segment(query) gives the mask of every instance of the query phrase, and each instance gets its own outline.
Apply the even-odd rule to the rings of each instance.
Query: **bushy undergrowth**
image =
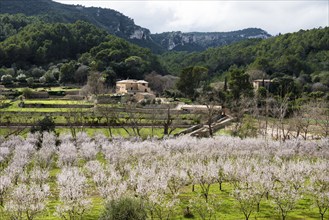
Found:
[[[112,200],[107,203],[105,207],[105,211],[100,216],[99,220],[146,220],[147,218],[147,214],[146,210],[142,206],[141,202],[136,199],[126,197],[115,200]]]

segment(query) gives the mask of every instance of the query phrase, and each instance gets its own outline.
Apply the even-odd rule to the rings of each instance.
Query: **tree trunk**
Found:
[[[154,122],[152,122],[151,131],[151,136],[153,139],[154,135]]]
[[[164,126],[164,133],[163,131],[164,135],[168,135],[169,126],[165,123]]]
[[[205,196],[206,203],[208,203],[208,193],[204,193],[204,198]]]
[[[211,121],[208,125],[209,129],[209,136],[212,137],[213,137],[213,130],[211,125]]]
[[[282,220],[285,220],[286,219],[286,215],[282,214]]]
[[[111,127],[109,125],[108,129],[109,133],[109,137],[113,138],[111,137],[113,137]]]

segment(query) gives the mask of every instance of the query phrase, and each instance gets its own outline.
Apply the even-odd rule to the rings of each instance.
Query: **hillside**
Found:
[[[40,9],[44,9],[44,15],[40,12],[39,16],[29,16],[22,14],[0,14],[0,71],[1,83],[30,82],[31,85],[41,83],[55,84],[68,83],[83,85],[91,72],[100,72],[108,84],[112,86],[116,79],[134,78],[143,79],[148,73],[169,74],[179,76],[184,69],[193,66],[200,66],[207,69],[206,82],[222,81],[231,75],[233,69],[237,69],[241,72],[248,72],[252,79],[262,77],[279,80],[283,83],[289,83],[293,84],[295,94],[318,92],[326,94],[329,90],[329,27],[307,30],[271,37],[261,29],[253,28],[226,33],[187,33],[175,32],[152,35],[148,37],[136,38],[126,35],[129,41],[117,36],[127,32],[117,32],[116,36],[108,35],[110,29],[106,30],[98,25],[79,20],[71,23],[78,16],[80,11],[89,10],[94,8],[80,8],[58,4],[48,0],[26,0],[33,5],[38,1],[40,6],[30,7],[28,11],[33,14]],[[13,12],[24,11],[23,6],[15,1],[8,1],[0,0],[2,11]],[[169,51],[158,56],[151,52],[147,39]],[[130,42],[138,41],[145,49]],[[133,21],[128,19],[127,22],[133,25]],[[49,15],[56,13],[57,18]],[[20,5],[17,9],[12,5]],[[44,18],[52,19],[51,22]],[[221,44],[220,48],[215,46]]]
[[[243,41],[227,46],[215,48],[209,48],[208,50],[198,53],[172,52],[166,53],[161,56],[163,63],[171,73],[179,73],[181,69],[193,65],[201,65],[207,67],[213,74],[219,74],[226,71],[233,65],[240,67],[248,67],[262,70],[271,75],[278,72],[298,77],[301,72],[309,74],[315,71],[328,70],[329,50],[329,27],[310,30],[301,30],[295,33],[290,33],[267,39],[251,39]]]
[[[172,51],[187,51],[191,52],[196,51],[201,51],[205,50],[210,47],[214,47],[223,46],[238,42],[242,40],[249,39],[257,38],[262,39],[266,39],[272,36],[262,29],[254,28],[243,29],[243,30],[227,32],[211,32],[207,33],[203,32],[192,32],[188,33],[176,32],[167,32],[159,34],[151,34],[152,38],[155,42],[159,44],[167,50]]]
[[[144,75],[153,71],[163,72],[158,60],[156,56],[148,49],[140,47],[114,35],[108,35],[104,30],[84,21],[78,21],[74,23],[46,23],[35,18],[27,17],[23,15],[0,15],[0,21],[7,21],[0,23],[0,29],[5,30],[0,32],[0,38],[5,39],[0,42],[0,73],[1,83],[8,84],[15,82],[32,85],[36,83],[47,84],[69,83],[78,84],[85,84],[88,75],[92,72],[98,72],[102,74],[108,85],[113,85],[116,79],[121,79],[132,78],[143,79]]]
[[[14,14],[21,13],[30,16],[37,16],[48,22],[72,23],[78,20],[87,21],[106,30],[107,32],[127,39],[131,39],[135,38],[140,39],[147,39],[150,33],[150,30],[135,25],[134,21],[121,13],[115,10],[92,7],[88,8],[81,6],[68,5],[62,4],[48,0],[26,0],[22,1],[0,0],[0,13],[5,13]]]
[[[328,94],[329,90],[329,27],[316,29],[308,30],[300,30],[299,32],[286,34],[264,40],[256,39],[251,39],[222,47],[214,48],[210,48],[205,51],[197,53],[175,52],[169,52],[161,56],[160,60],[169,73],[176,75],[181,74],[183,70],[191,66],[201,66],[208,69],[208,75],[207,79],[214,82],[218,81],[224,81],[224,78],[229,78],[234,71],[238,70],[239,72],[248,73],[251,80],[264,77],[275,80],[278,84],[276,94],[284,94],[289,91],[293,93],[295,97],[311,93],[315,95],[323,95]]]
[[[80,5],[68,5],[62,4],[48,0],[23,0],[19,1],[5,0],[0,0],[0,15],[4,13],[13,14],[21,13],[28,16],[36,16],[43,21],[52,23],[56,22],[65,23],[73,23],[79,20],[86,21],[99,27],[106,30],[109,33],[125,39],[138,45],[143,47],[150,48],[153,52],[160,53],[170,50],[187,51],[200,51],[208,48],[226,45],[246,39],[251,38],[265,38],[270,36],[263,30],[254,28],[231,32],[205,33],[192,33],[170,32],[159,34],[151,34],[148,29],[136,25],[132,19],[115,10],[92,7],[84,7]]]
[[[49,0],[26,0],[22,1],[0,0],[0,13],[16,14],[20,13],[29,16],[36,16],[46,22],[52,23],[56,22],[65,23],[72,23],[79,20],[86,21],[99,27],[106,30],[109,33],[128,40],[138,44],[145,44],[149,47],[157,51],[160,50],[158,46],[154,44],[150,37],[150,31],[135,24],[132,19],[115,10],[92,7],[84,7],[80,5],[68,5],[62,4]]]

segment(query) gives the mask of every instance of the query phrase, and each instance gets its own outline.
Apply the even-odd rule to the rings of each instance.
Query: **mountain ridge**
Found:
[[[166,32],[158,34],[151,34],[152,38],[159,44],[164,47],[168,50],[182,50],[186,47],[188,52],[188,46],[192,45],[196,45],[196,48],[194,50],[200,51],[205,50],[210,47],[224,46],[233,43],[237,42],[241,40],[255,38],[265,39],[272,36],[265,31],[259,28],[248,28],[240,30],[225,32],[182,32],[178,31],[174,32]]]
[[[109,33],[125,39],[140,46],[149,48],[156,53],[160,53],[173,50],[178,51],[186,51],[191,52],[198,51],[202,51],[210,47],[222,46],[237,42],[249,38],[249,32],[255,32],[253,36],[262,38],[271,36],[264,30],[257,28],[249,28],[241,30],[228,32],[168,32],[152,34],[149,29],[136,25],[133,19],[115,10],[96,7],[87,7],[80,5],[73,5],[63,4],[49,0],[26,0],[22,1],[0,0],[0,13],[5,13],[14,14],[21,13],[28,16],[37,16],[47,22],[55,22],[72,23],[78,20],[86,21],[106,30]]]

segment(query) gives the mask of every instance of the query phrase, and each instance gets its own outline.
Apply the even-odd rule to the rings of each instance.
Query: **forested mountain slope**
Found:
[[[24,80],[31,77],[35,81],[41,81],[45,83],[75,83],[84,84],[89,72],[100,72],[109,83],[113,83],[117,79],[133,78],[142,79],[145,74],[155,71],[159,73],[163,73],[162,68],[156,56],[148,49],[142,48],[123,39],[112,35],[108,35],[106,31],[84,21],[78,21],[74,23],[46,23],[35,18],[32,18],[21,15],[11,15],[7,26],[2,25],[4,31],[0,32],[3,40],[4,41],[0,41],[0,79],[5,75],[14,80],[24,76]],[[0,20],[6,19],[8,15],[0,16]]]
[[[115,10],[92,7],[84,7],[80,5],[68,5],[62,4],[49,0],[0,0],[0,14],[8,13],[9,14],[15,14],[20,13],[29,16],[35,16],[35,19],[41,20],[47,23],[53,23],[57,22],[64,23],[73,23],[79,20],[85,21],[95,25],[105,30],[109,33],[117,36],[144,47],[148,48],[157,53],[161,53],[168,50],[187,51],[191,52],[204,50],[210,47],[214,47],[226,45],[246,39],[251,38],[265,38],[270,36],[266,31],[256,28],[252,28],[236,31],[229,32],[197,33],[192,33],[170,32],[158,34],[151,34],[148,29],[136,25],[132,19]],[[8,19],[7,20],[2,22],[8,23]],[[0,35],[0,40],[4,38]]]
[[[61,4],[50,0],[26,0],[22,1],[0,0],[0,14],[6,13],[13,14],[21,13],[30,16],[37,16],[46,22],[53,23],[53,22],[70,23],[76,22],[78,20],[82,20],[96,25],[96,26],[104,28],[108,32],[127,39],[132,38],[139,38],[137,39],[146,38],[150,34],[148,29],[142,28],[136,25],[132,19],[115,10],[92,7],[86,8],[88,7]]]
[[[23,77],[44,82],[75,83],[84,84],[88,74],[93,71],[97,71],[104,75],[107,81],[112,83],[117,79],[133,78],[142,79],[145,75],[154,71],[160,74],[170,74],[177,75],[181,74],[183,69],[192,66],[202,66],[207,68],[207,81],[224,80],[224,76],[228,76],[230,71],[234,67],[246,72],[258,71],[268,78],[278,78],[286,82],[298,82],[305,92],[316,91],[328,91],[329,83],[329,27],[310,30],[301,30],[296,33],[291,33],[265,39],[254,39],[252,31],[247,39],[230,45],[218,47],[213,47],[201,52],[170,52],[157,56],[153,54],[151,50],[139,47],[123,39],[108,34],[105,30],[85,21],[77,21],[73,23],[47,22],[40,16],[28,16],[21,14],[0,14],[0,77],[9,75],[14,81]],[[49,0],[37,0],[45,3]],[[0,0],[3,5],[5,0]]]
[[[76,59],[77,55],[89,51],[94,46],[98,45],[105,40],[106,32],[97,28],[89,23],[78,21],[78,22],[71,24],[54,23],[54,24],[40,22],[29,24],[24,27],[16,34],[1,42],[0,47],[0,52],[2,58],[0,61],[0,66],[10,66],[13,62],[17,65],[42,65],[63,59]]]
[[[324,28],[309,30],[301,30],[296,33],[291,33],[278,36],[263,40],[257,39],[251,39],[231,45],[215,48],[211,48],[203,52],[198,53],[170,52],[162,55],[161,59],[170,73],[176,74],[180,73],[183,68],[193,65],[201,65],[207,67],[213,75],[219,75],[225,72],[233,65],[246,68],[262,70],[270,75],[281,73],[297,77],[301,74],[310,74],[319,71],[329,71],[329,27]]]
[[[130,18],[117,11],[110,9],[106,9],[95,7],[86,7],[79,5],[68,5],[62,4],[49,0],[23,0],[19,1],[5,0],[0,0],[0,14],[8,13],[9,14],[16,14],[20,13],[29,16],[35,16],[39,19],[45,22],[50,23],[60,22],[61,23],[73,23],[79,20],[85,21],[95,25],[105,30],[109,33],[141,45],[151,48],[155,51],[159,51],[162,49],[152,41],[150,37],[150,31],[135,24],[133,19]]]
[[[313,97],[325,97],[329,98],[328,94],[329,90],[329,27],[310,30],[301,30],[296,33],[291,33],[263,40],[253,39],[222,47],[212,48],[200,53],[172,52],[161,55],[162,65],[166,68],[169,73],[182,76],[190,67],[201,67],[207,69],[207,77],[202,79],[211,82],[222,83],[222,88],[224,88],[224,81],[229,80],[230,87],[236,86],[235,80],[241,76],[244,80],[249,82],[255,79],[272,79],[271,93],[281,96],[289,95],[292,100],[306,95]],[[239,86],[240,90],[244,88],[244,86]],[[248,82],[245,86],[251,85]]]

